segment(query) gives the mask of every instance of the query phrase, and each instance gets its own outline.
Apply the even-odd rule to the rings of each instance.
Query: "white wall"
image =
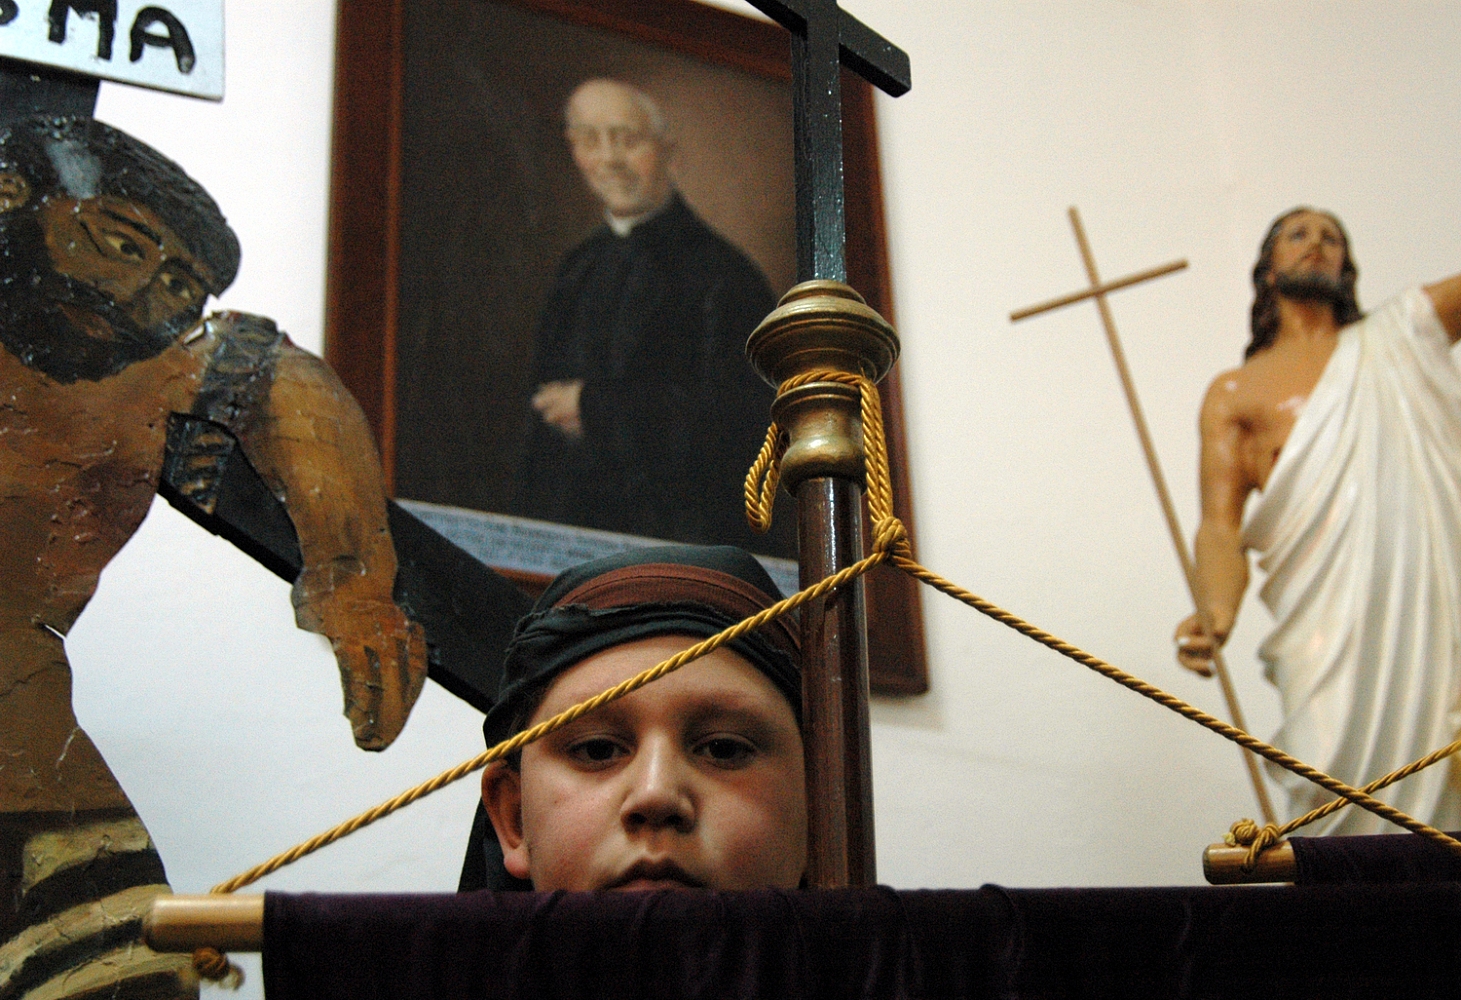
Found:
[[[879,105],[920,553],[926,564],[1066,638],[1216,712],[1217,690],[1175,667],[1169,633],[1187,608],[1184,591],[1093,308],[1085,305],[1011,327],[1008,311],[1080,287],[1085,280],[1064,213],[1078,204],[1106,277],[1186,256],[1190,270],[1115,296],[1114,311],[1187,532],[1195,514],[1195,413],[1208,380],[1241,357],[1249,298],[1246,275],[1266,224],[1300,201],[1335,209],[1351,227],[1366,305],[1461,266],[1453,151],[1461,147],[1461,81],[1452,69],[1461,10],[1452,4],[1107,0],[1056,3],[848,0],[847,8],[911,52],[915,89]],[[353,750],[324,641],[292,629],[286,587],[161,504],[112,568],[67,643],[76,670],[78,711],[152,828],[179,891],[197,891],[478,748],[474,714],[431,686],[398,745],[376,758]],[[1197,882],[1199,850],[1254,807],[1234,748],[949,601],[926,595],[933,693],[874,706],[880,876],[896,886],[1092,885]],[[244,270],[222,304],[271,314],[304,346],[320,345],[332,42],[329,4],[273,2],[228,5],[228,98],[218,107],[104,84],[98,115],[167,151],[210,189],[240,232]],[[472,790],[465,786],[268,881],[273,887],[445,889],[453,887]],[[1277,706],[1252,657],[1268,615],[1250,600],[1229,654],[1250,723],[1262,735],[1277,725]]]

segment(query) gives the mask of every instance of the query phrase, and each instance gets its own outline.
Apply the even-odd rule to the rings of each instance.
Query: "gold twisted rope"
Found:
[[[891,485],[879,395],[873,383],[861,376],[832,372],[809,372],[781,383],[780,394],[817,380],[859,385],[866,457],[867,501],[873,524],[873,552],[887,552],[891,563],[911,576],[1053,650],[1195,722],[1341,797],[1279,828],[1272,825],[1260,829],[1252,820],[1239,820],[1228,835],[1235,843],[1252,844],[1247,866],[1251,868],[1260,853],[1284,835],[1353,802],[1398,825],[1461,852],[1461,842],[1368,794],[1448,757],[1461,748],[1461,739],[1358,790],[1176,697],[1072,645],[930,571],[912,558],[904,527],[893,514]],[[779,480],[779,461],[786,448],[786,437],[774,421],[745,485],[748,521],[760,532],[769,529],[775,488]]]
[[[811,601],[822,598],[887,558],[885,552],[876,552],[846,568],[613,687],[495,745],[484,752],[211,888],[211,894],[229,894],[394,812],[575,721],[582,716],[647,685],[739,637]],[[193,961],[196,970],[207,979],[221,980],[231,977],[241,980],[242,973],[215,948],[195,949]]]
[[[708,639],[414,787],[212,888],[211,893],[224,894],[233,892],[432,793],[715,650],[726,643],[844,585],[886,561],[915,578],[1016,631],[1340,796],[1334,801],[1279,828],[1271,825],[1260,829],[1252,820],[1239,820],[1227,837],[1233,843],[1251,844],[1249,865],[1280,837],[1351,802],[1461,854],[1461,842],[1370,796],[1373,792],[1461,750],[1458,741],[1358,790],[1237,728],[1047,632],[930,571],[913,559],[905,527],[893,512],[892,492],[879,394],[875,385],[863,376],[840,372],[809,372],[781,383],[780,394],[817,380],[858,386],[864,443],[867,504],[872,523],[871,553],[861,560]],[[786,436],[774,421],[747,478],[744,491],[748,521],[758,532],[769,530]],[[215,948],[201,948],[194,952],[194,965],[204,977],[216,980],[237,971]]]
[[[876,386],[864,376],[845,372],[814,371],[795,376],[780,384],[778,396],[813,382],[831,382],[858,387],[860,395],[860,415],[865,456],[866,497],[875,532],[873,551],[880,551],[875,535],[881,530],[890,531],[901,539],[901,548],[912,558],[906,543],[906,531],[894,514],[891,482],[880,396]],[[749,471],[744,486],[747,520],[756,532],[765,533],[771,527],[774,499],[780,480],[780,462],[787,445],[787,436],[776,421],[772,421],[760,451]]]
[[[1236,821],[1223,839],[1230,846],[1247,846],[1250,850],[1241,867],[1247,872],[1254,869],[1262,852],[1275,845],[1291,832],[1316,821],[1346,806],[1349,800],[1341,796],[1281,826],[1269,824],[1260,827],[1254,820],[1247,818]],[[1461,751],[1461,738],[1366,785],[1360,790],[1367,794],[1382,789]]]
[[[808,602],[825,596],[886,558],[883,554],[875,553],[808,588],[797,593],[613,687],[495,745],[484,752],[212,888],[212,893],[231,893],[434,792],[579,719],[586,714],[627,695]]]

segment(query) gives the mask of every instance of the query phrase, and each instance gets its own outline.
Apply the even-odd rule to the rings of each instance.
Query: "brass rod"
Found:
[[[1203,855],[1203,869],[1206,880],[1212,885],[1228,885],[1295,881],[1297,877],[1297,866],[1292,845],[1287,841],[1282,841],[1261,853],[1252,871],[1242,870],[1250,850],[1246,847],[1231,847],[1224,844],[1214,844],[1205,849]]]
[[[1212,624],[1204,602],[1201,598],[1198,578],[1156,452],[1095,263],[1077,208],[1073,206],[1068,209],[1071,222],[1108,342],[1171,538],[1193,602],[1206,630],[1212,635]],[[1219,650],[1214,649],[1214,671],[1233,723],[1237,728],[1248,731],[1228,670]],[[1271,824],[1276,822],[1271,802],[1255,756],[1245,750],[1240,749],[1264,822]]]
[[[1043,313],[1099,296],[1184,269],[1188,266],[1187,260],[1182,259],[1123,277],[1102,285],[1067,295],[1010,313],[1010,321],[1015,322]]]
[[[239,895],[210,894],[206,895],[168,895],[155,898],[143,922],[143,939],[153,950],[161,952],[190,952],[200,947],[212,947],[222,951],[261,952],[263,945],[264,899],[262,894]]]

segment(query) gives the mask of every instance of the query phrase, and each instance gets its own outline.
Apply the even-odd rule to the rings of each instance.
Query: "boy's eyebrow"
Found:
[[[722,692],[718,692],[699,699],[684,714],[683,721],[688,727],[703,726],[709,723],[720,722],[768,731],[781,729],[774,720],[771,709],[756,700]],[[559,734],[568,734],[585,726],[592,726],[595,721],[618,721],[627,707],[616,701],[603,706],[558,730]]]
[[[717,700],[711,700],[697,706],[687,714],[687,720],[692,726],[715,722],[723,722],[770,733],[786,727],[778,726],[770,709],[755,701],[745,700],[738,704],[729,705]]]

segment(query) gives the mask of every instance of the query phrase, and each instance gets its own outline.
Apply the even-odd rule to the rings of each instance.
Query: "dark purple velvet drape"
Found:
[[[636,894],[490,893],[378,896],[268,894],[266,909],[265,984],[269,1000],[406,998],[907,997],[1063,998],[1068,997],[1420,997],[1461,995],[1461,884],[1285,887],[933,891],[862,890],[724,893],[689,891]]]

